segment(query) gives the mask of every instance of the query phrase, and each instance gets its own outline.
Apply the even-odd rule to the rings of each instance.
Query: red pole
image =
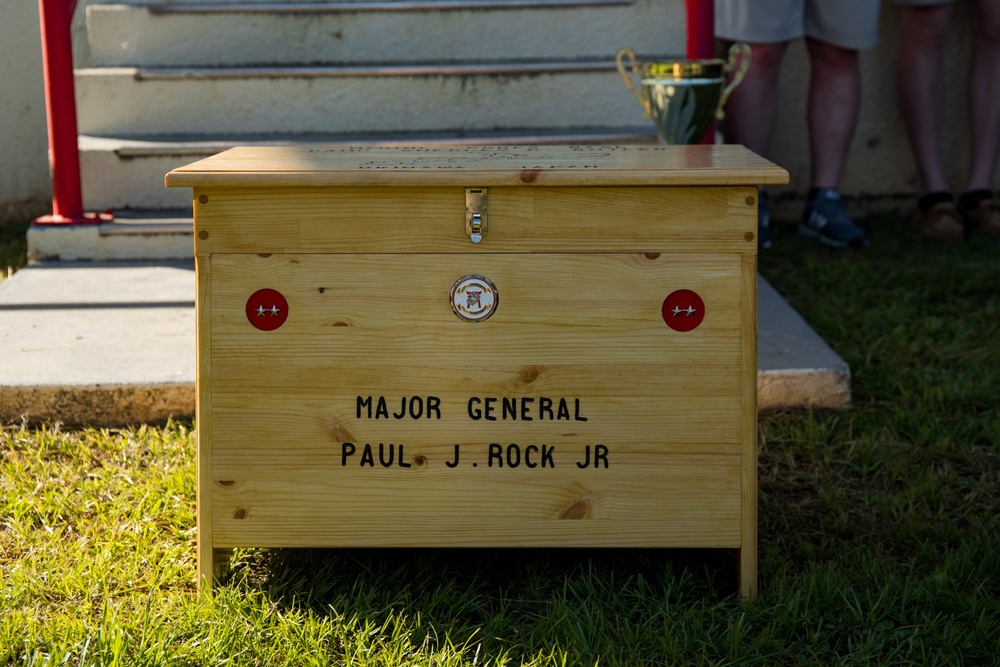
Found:
[[[710,59],[715,58],[714,12],[714,5],[713,0],[686,0],[687,59]],[[700,143],[705,144],[715,144],[715,122],[713,121]]]
[[[686,4],[687,28],[687,59],[710,59],[715,57],[714,16],[714,9],[713,0],[685,0]]]
[[[107,217],[83,213],[76,112],[71,34],[71,18],[77,0],[39,0],[41,35],[49,145],[49,153],[53,193],[53,214],[34,220],[35,224],[75,224],[100,222]]]

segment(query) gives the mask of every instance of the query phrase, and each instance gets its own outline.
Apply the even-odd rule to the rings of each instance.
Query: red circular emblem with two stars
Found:
[[[283,325],[288,316],[288,303],[284,296],[278,291],[271,289],[260,289],[252,294],[246,302],[246,315],[250,323],[258,329],[265,331],[272,331]]]
[[[690,290],[683,289],[674,291],[664,300],[662,308],[662,316],[665,322],[671,329],[681,332],[687,332],[696,328],[702,323],[705,313],[705,304],[698,294]]]

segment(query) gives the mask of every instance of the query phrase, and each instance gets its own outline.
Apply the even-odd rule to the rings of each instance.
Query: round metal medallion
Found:
[[[491,317],[498,307],[499,295],[496,287],[490,280],[483,276],[474,274],[461,277],[453,286],[451,290],[451,305],[453,310],[458,317],[466,321],[475,322],[483,321]]]

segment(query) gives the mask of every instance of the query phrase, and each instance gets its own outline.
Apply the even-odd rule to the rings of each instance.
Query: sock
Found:
[[[969,211],[974,211],[984,199],[992,199],[992,192],[989,190],[975,190],[964,193],[960,198],[959,203],[962,209]]]
[[[953,197],[951,193],[946,191],[936,192],[930,193],[918,199],[918,207],[921,212],[924,213],[928,212],[932,207],[940,203],[953,201]]]

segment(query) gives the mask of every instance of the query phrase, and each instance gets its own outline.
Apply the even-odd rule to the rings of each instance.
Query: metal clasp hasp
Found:
[[[488,188],[465,188],[466,212],[466,231],[473,243],[480,243],[487,232],[487,202]]]

